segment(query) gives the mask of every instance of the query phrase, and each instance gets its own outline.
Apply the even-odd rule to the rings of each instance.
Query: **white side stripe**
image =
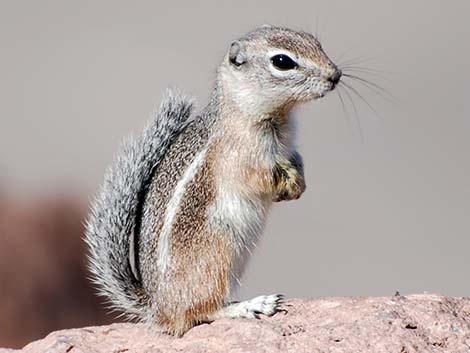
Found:
[[[162,227],[158,243],[157,252],[157,264],[161,272],[164,273],[169,262],[170,258],[170,237],[174,219],[178,211],[182,199],[186,190],[186,187],[190,181],[194,178],[198,170],[204,159],[206,152],[206,148],[199,152],[191,163],[181,179],[177,184],[174,193],[167,206],[165,216],[164,223]]]

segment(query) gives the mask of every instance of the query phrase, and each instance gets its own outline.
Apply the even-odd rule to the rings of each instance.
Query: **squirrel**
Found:
[[[174,90],[169,90],[140,136],[128,138],[111,167],[106,173],[103,185],[92,203],[86,225],[85,240],[89,248],[89,265],[92,280],[112,308],[123,312],[128,318],[157,325],[169,334],[181,336],[195,325],[225,317],[258,318],[260,314],[271,316],[282,309],[283,295],[268,295],[241,302],[227,302],[230,294],[236,286],[261,232],[272,203],[300,198],[305,189],[302,158],[295,148],[295,127],[288,113],[299,103],[318,99],[336,87],[343,73],[325,54],[319,41],[311,34],[286,28],[265,25],[232,42],[218,70],[215,85],[208,105],[199,114],[194,114],[194,103],[192,99]]]

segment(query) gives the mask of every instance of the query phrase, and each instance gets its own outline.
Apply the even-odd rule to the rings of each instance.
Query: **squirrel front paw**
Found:
[[[306,188],[305,180],[300,174],[289,173],[289,175],[276,185],[276,191],[274,195],[273,200],[275,202],[285,201],[298,199],[302,195]]]
[[[274,190],[273,201],[275,202],[298,199],[306,189],[305,179],[303,173],[303,167],[301,159],[299,155],[295,154],[291,160],[287,162],[281,162],[276,165],[274,172]]]

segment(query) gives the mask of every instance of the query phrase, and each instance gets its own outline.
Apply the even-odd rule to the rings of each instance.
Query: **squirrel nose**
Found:
[[[337,69],[326,79],[335,85],[338,84],[342,75],[342,73],[340,69]]]

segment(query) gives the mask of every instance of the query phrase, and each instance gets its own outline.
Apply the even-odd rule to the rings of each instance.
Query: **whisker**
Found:
[[[337,92],[337,93],[341,103],[343,109],[343,113],[344,112],[346,116],[350,116],[349,115],[347,112],[344,101],[340,92],[339,89],[335,91]]]
[[[341,69],[348,70],[358,70],[366,72],[381,74],[395,74],[399,73],[395,71],[384,70],[367,67],[362,66],[346,65],[344,66],[340,66]]]
[[[359,83],[363,85],[381,97],[394,104],[398,103],[398,99],[396,97],[383,87],[375,83],[368,80],[355,75],[344,73],[343,76],[357,81]]]
[[[344,87],[339,87],[338,85],[338,89],[336,90],[336,94],[337,93],[343,109],[344,114],[347,118],[351,127],[356,128],[356,127],[353,123],[350,115],[349,114],[347,108],[346,110],[346,105],[339,89]],[[364,142],[364,137],[360,128],[360,123],[357,128],[358,128],[359,132],[359,136],[361,140],[361,142]],[[358,117],[355,118],[358,119]]]
[[[392,74],[393,75],[397,74],[397,72],[383,70],[365,67],[359,66],[343,66],[339,68],[344,72],[347,73],[353,73],[369,76],[369,75],[375,79],[379,79],[385,81],[390,82],[390,78]]]
[[[351,51],[353,47],[349,47],[349,48],[345,50],[341,55],[340,53],[340,56],[336,58],[335,62],[339,63],[340,61],[341,63],[342,57],[343,59],[345,55]]]
[[[327,27],[327,18],[323,18],[324,20],[321,24],[320,22],[318,14],[315,19],[315,33],[314,37],[321,43],[323,42],[324,37],[324,33]],[[321,31],[321,35],[320,33]]]
[[[350,59],[343,62],[337,62],[340,67],[351,65],[363,64],[368,62],[372,61],[372,58],[366,58],[356,57],[351,59]]]
[[[375,115],[380,118],[383,119],[382,117],[372,106],[358,91],[358,90],[351,85],[343,81],[341,81],[342,84],[349,89],[353,93],[362,100]],[[345,92],[347,92],[346,90]]]
[[[339,92],[339,88],[343,88],[345,93],[347,96],[350,102],[353,109],[360,137],[362,143],[364,142],[364,138],[363,134],[362,127],[356,106],[353,99],[352,98],[348,91],[342,86],[341,85],[341,81],[340,84],[338,87],[338,93],[342,102],[343,102],[342,96],[341,96]]]
[[[319,30],[319,25],[318,14],[315,22],[315,38],[316,38],[320,41],[321,41],[320,38],[318,28]]]
[[[382,81],[390,82],[390,78],[385,75],[378,73],[370,71],[364,70],[347,68],[341,67],[340,69],[342,70],[343,74],[346,73],[350,73],[354,74],[363,75],[366,77],[370,77],[374,79],[378,79]]]

